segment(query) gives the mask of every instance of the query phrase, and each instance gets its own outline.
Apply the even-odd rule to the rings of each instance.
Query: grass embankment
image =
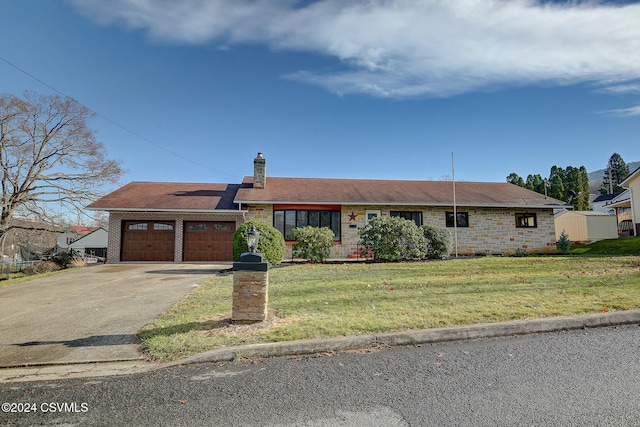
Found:
[[[593,256],[611,256],[634,255],[640,255],[640,238],[636,237],[621,237],[616,239],[601,240],[587,245],[577,245],[572,247],[571,254]]]
[[[157,360],[171,360],[222,347],[243,344],[365,334],[447,326],[631,309],[640,307],[640,258],[636,255],[621,257],[598,257],[552,256],[513,258],[491,257],[414,263],[297,265],[271,269],[269,280],[269,319],[255,326],[230,325],[232,293],[232,279],[230,275],[213,277],[192,292],[175,306],[146,327],[140,335],[148,356]]]

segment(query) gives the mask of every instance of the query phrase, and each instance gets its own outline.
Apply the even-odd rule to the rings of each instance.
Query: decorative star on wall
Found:
[[[349,221],[355,221],[357,217],[357,213],[356,215],[353,211],[351,212],[353,213],[349,214]]]

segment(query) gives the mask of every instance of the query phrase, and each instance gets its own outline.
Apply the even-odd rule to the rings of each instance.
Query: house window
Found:
[[[390,216],[393,217],[398,217],[415,222],[416,226],[421,226],[422,224],[422,212],[406,211],[390,211]]]
[[[536,214],[522,213],[515,214],[516,224],[516,228],[537,228],[537,221]]]
[[[292,233],[295,228],[308,226],[319,227],[328,227],[334,232],[334,241],[340,241],[341,235],[341,222],[340,207],[327,207],[312,209],[301,209],[294,206],[285,207],[276,205],[274,208],[274,227],[284,235],[286,241],[293,241]]]
[[[365,221],[367,225],[373,218],[381,217],[381,211],[379,210],[366,210],[365,213]]]
[[[468,212],[456,212],[457,216],[456,225],[458,227],[469,227]],[[454,227],[454,212],[446,212],[446,227]]]

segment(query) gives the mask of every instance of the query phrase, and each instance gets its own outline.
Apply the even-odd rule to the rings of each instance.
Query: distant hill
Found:
[[[601,169],[588,173],[590,188],[591,193],[599,194],[600,187],[603,181],[605,169]],[[640,165],[640,161],[635,162],[631,162],[627,163],[630,172],[635,171]]]

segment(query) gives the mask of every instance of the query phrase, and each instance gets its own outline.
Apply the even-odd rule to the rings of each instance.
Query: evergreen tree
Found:
[[[521,187],[525,187],[525,183],[522,177],[515,173],[511,173],[508,177],[507,175],[506,181],[513,184]]]
[[[527,179],[525,184],[525,188],[539,193],[544,194],[544,181],[540,174],[531,175],[531,174],[527,176]]]
[[[622,158],[618,153],[614,153],[610,158],[604,173],[603,183],[600,192],[603,194],[618,194],[624,191],[624,189],[618,185],[622,181],[629,175],[629,168]]]
[[[571,166],[567,166],[566,170],[557,166],[553,166],[550,171],[549,179],[543,179],[540,174],[529,174],[525,182],[517,173],[512,173],[507,177],[507,181],[514,184],[559,200],[566,201],[569,199],[568,192],[573,191],[577,195],[572,200],[572,204],[576,210],[589,210],[589,182],[587,169],[583,166],[579,168]]]
[[[584,165],[580,167],[580,175],[582,179],[582,192],[585,196],[584,197],[585,208],[581,210],[590,210],[589,202],[590,190],[590,186],[588,172]]]
[[[557,166],[553,166],[551,169],[549,179],[549,191],[548,195],[553,198],[564,201],[568,200],[565,184],[566,179],[565,175],[565,171],[561,168]]]
[[[573,191],[576,195],[571,202],[575,210],[589,210],[589,200],[588,177],[586,179],[586,186],[585,181],[586,168],[583,166],[579,168],[568,166],[564,175],[565,177],[564,186],[567,191]]]

